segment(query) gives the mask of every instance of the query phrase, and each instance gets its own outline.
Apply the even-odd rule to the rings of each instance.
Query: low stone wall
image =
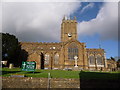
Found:
[[[67,79],[57,78],[53,78],[49,80],[51,82],[49,83],[48,84],[48,79],[46,78],[40,78],[24,77],[2,77],[2,88],[9,88],[7,89],[14,88],[62,88],[60,89],[65,88],[75,88],[73,89],[77,88],[75,89],[86,88],[120,88],[119,83],[120,85],[120,80],[109,80],[93,79],[88,80],[76,79]]]
[[[25,77],[2,77],[2,88],[47,88],[49,86],[51,88],[80,88],[80,80],[78,79],[62,79],[60,78],[56,79],[58,78],[53,78],[49,80],[51,82],[49,83],[48,84],[48,79],[46,78],[39,78]]]

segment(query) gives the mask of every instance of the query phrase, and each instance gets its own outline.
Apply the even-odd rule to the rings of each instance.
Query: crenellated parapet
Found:
[[[94,51],[92,50],[96,51],[100,50],[100,51],[105,49],[97,48],[85,48],[89,51],[91,50]]]
[[[74,22],[77,23],[75,15],[73,19],[69,17],[64,16],[63,20],[61,21],[64,23],[70,23]]]
[[[86,49],[88,56],[91,55],[96,55],[94,56],[99,55],[104,56],[104,51],[105,53],[104,49],[97,48],[99,49],[95,48],[89,48],[91,49],[88,48]]]
[[[37,44],[35,45],[40,44],[48,44],[46,45],[51,44],[60,44],[62,42],[20,42],[20,44],[35,44],[33,45]]]
[[[62,46],[62,44],[61,43],[53,42],[50,43],[46,42],[20,42],[21,46],[22,49],[26,50],[26,51],[31,53],[32,52],[38,51],[36,52],[45,51],[60,51]]]

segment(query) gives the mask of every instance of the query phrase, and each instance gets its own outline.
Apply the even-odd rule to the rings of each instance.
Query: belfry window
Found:
[[[101,55],[97,55],[96,59],[97,61],[97,63],[98,65],[102,65],[102,59]]]
[[[78,48],[76,44],[74,43],[72,43],[68,48],[68,59],[70,60],[74,60],[74,56],[77,56],[78,58]]]
[[[89,58],[89,64],[91,65],[95,65],[95,57],[92,55],[90,55]]]
[[[49,64],[49,54],[45,54],[45,64]]]
[[[57,64],[59,63],[59,54],[57,52],[54,57],[54,63]]]

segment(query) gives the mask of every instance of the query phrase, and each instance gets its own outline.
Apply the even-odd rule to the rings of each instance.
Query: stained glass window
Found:
[[[59,54],[57,52],[54,57],[54,63],[57,64],[58,64],[59,60]]]
[[[45,54],[45,64],[49,64],[49,54]]]
[[[102,57],[99,55],[97,55],[96,60],[97,60],[97,64],[100,65],[102,65]]]
[[[78,48],[76,44],[74,43],[72,43],[68,48],[68,59],[70,60],[74,60],[74,56],[77,56],[78,58]]]
[[[91,65],[95,65],[95,59],[94,55],[90,55],[89,58],[89,64]]]

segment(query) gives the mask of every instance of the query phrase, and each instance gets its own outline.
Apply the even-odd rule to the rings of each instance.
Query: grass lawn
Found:
[[[48,76],[48,74],[49,72],[52,78],[79,78],[79,75],[80,71],[72,71],[58,70],[43,70],[37,69],[36,68],[35,73],[27,71],[21,71],[21,69],[19,68],[7,69],[9,68],[2,68],[2,76],[9,76],[13,74],[23,74],[27,77],[40,77],[47,78]]]
[[[11,69],[7,68],[2,68],[2,76],[11,76],[9,75],[16,74],[21,75],[23,74],[27,77],[39,77],[46,78],[48,77],[48,73],[50,73],[52,78],[73,78],[88,79],[119,79],[120,77],[120,72],[97,72],[83,71],[79,72],[81,71],[73,71],[59,70],[44,70],[36,69],[35,73],[26,71],[21,71],[21,69],[19,68],[15,68]]]

